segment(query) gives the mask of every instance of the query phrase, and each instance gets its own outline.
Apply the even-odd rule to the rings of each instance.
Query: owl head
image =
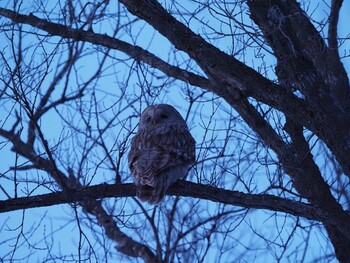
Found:
[[[184,120],[178,111],[173,107],[167,104],[156,104],[148,107],[142,112],[139,124],[139,130],[143,130],[143,129],[151,127],[155,127],[161,124],[170,124],[174,123],[186,125],[185,121]]]

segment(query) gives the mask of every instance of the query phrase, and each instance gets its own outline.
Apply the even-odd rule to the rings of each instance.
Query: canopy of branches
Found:
[[[0,261],[5,262],[136,262],[347,262],[350,257],[350,100],[349,73],[350,31],[348,17],[349,3],[341,0],[321,1],[270,0],[222,1],[125,0],[113,1],[20,1],[0,1],[0,222]],[[170,188],[163,202],[155,206],[137,200],[128,167],[127,157],[142,109],[157,103],[171,104],[181,113],[196,141],[196,162],[184,181],[179,181]]]

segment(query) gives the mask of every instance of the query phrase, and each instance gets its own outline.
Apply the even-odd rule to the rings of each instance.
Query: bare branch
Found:
[[[339,30],[337,30],[339,18],[339,14],[341,7],[343,3],[343,0],[332,0],[331,7],[331,11],[329,16],[329,20],[328,39],[328,45],[331,50],[335,50],[337,54],[338,52],[338,45],[337,36],[338,38],[337,31]]]
[[[203,77],[171,65],[162,60],[153,54],[137,46],[134,46],[118,39],[110,37],[104,34],[98,34],[93,32],[80,29],[69,28],[69,27],[55,23],[48,22],[47,20],[41,19],[31,14],[29,16],[20,14],[6,9],[0,8],[0,15],[1,15],[10,19],[14,22],[28,24],[45,31],[52,35],[60,36],[63,38],[70,38],[79,41],[86,41],[98,45],[122,51],[137,61],[141,61],[164,72],[169,76],[179,79],[196,86],[211,90],[211,84],[207,79]]]
[[[218,188],[207,185],[198,184],[184,181],[179,181],[169,189],[167,194],[171,195],[198,198],[220,203],[254,209],[265,209],[273,211],[291,214],[304,217],[312,220],[329,222],[331,225],[331,221],[327,213],[316,207],[309,204],[294,201],[267,194],[247,194],[237,191],[232,191]],[[93,199],[108,198],[113,197],[117,198],[126,197],[132,197],[136,195],[134,184],[116,184],[115,185],[103,184],[75,189],[69,192],[63,191],[35,196],[18,198],[8,200],[4,201],[0,201],[0,213],[22,209],[55,205],[67,203],[84,202]]]

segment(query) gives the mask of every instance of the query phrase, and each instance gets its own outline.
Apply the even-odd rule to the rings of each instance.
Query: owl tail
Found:
[[[184,178],[187,173],[188,166],[178,166],[174,167],[171,167],[167,169],[156,175],[156,181],[154,186],[144,185],[137,185],[137,194],[138,198],[142,201],[146,201],[150,203],[155,205],[160,203],[164,198],[165,194],[169,187],[179,179]]]
[[[143,201],[149,202],[151,204],[155,205],[160,203],[163,199],[165,195],[165,192],[160,192],[154,187],[146,185],[139,185],[137,188],[137,195],[140,200]]]

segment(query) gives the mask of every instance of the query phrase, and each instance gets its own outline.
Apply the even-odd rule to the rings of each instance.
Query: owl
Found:
[[[172,106],[165,104],[152,105],[146,108],[141,115],[138,127],[138,131],[131,142],[131,149],[128,155],[129,166],[136,188],[137,197],[142,201],[146,201],[152,204],[157,204],[162,201],[168,188],[177,180],[185,177],[187,173],[189,166],[195,162],[195,141],[191,135],[187,126],[184,120],[178,111]]]

